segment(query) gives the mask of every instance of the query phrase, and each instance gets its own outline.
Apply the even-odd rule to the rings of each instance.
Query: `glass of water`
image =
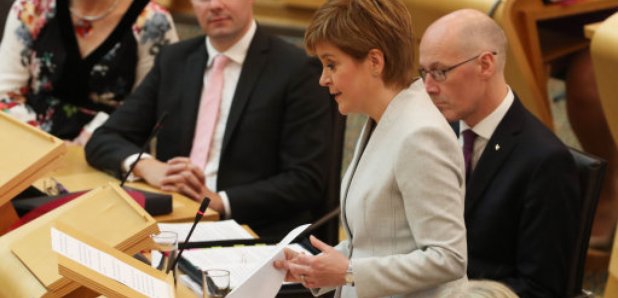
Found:
[[[172,273],[174,278],[174,284],[176,284],[177,270],[177,266],[172,267],[175,261],[178,251],[178,238],[177,233],[169,231],[162,231],[158,233],[150,235],[152,241],[151,256],[151,266],[167,274]]]
[[[222,298],[226,296],[230,291],[230,272],[226,270],[218,269],[210,269],[202,271],[202,280],[203,298]]]

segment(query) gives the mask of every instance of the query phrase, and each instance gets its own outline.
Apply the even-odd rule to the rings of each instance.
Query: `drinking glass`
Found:
[[[174,279],[174,284],[176,284],[177,270],[177,266],[171,268],[176,258],[178,251],[178,238],[177,233],[169,231],[161,231],[161,232],[150,235],[152,241],[151,258],[151,266],[167,274],[172,272]]]
[[[218,269],[211,269],[202,271],[202,280],[203,298],[222,298],[226,296],[230,291],[230,272],[226,270]]]

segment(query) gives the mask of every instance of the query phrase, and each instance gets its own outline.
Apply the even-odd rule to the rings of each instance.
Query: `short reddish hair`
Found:
[[[393,84],[404,88],[410,85],[416,76],[414,69],[414,40],[411,16],[406,6],[399,0],[330,0],[317,10],[305,34],[305,48],[309,54],[315,55],[316,45],[322,42],[329,42],[356,60],[361,61],[366,58],[370,50],[377,49],[383,52],[385,61],[384,71],[382,79],[386,85]]]

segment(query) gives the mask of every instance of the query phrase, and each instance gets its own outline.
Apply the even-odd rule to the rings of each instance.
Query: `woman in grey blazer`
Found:
[[[311,236],[312,244],[323,252],[316,256],[301,255],[286,250],[286,261],[274,262],[277,268],[288,269],[287,279],[301,282],[317,295],[337,288],[336,297],[439,297],[444,289],[466,283],[466,234],[463,216],[464,204],[464,161],[454,133],[425,92],[421,80],[415,80],[411,18],[406,6],[398,0],[330,0],[317,11],[306,33],[305,44],[308,52],[317,56],[324,65],[320,85],[328,87],[342,114],[359,113],[369,117],[358,141],[353,159],[343,179],[341,190],[341,219],[348,238],[333,248]]]

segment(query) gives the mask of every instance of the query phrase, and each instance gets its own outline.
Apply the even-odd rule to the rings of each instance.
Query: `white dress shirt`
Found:
[[[471,170],[474,170],[489,140],[497,127],[511,106],[514,100],[514,95],[509,86],[507,94],[498,107],[491,113],[471,129],[464,121],[459,120],[459,141],[463,148],[463,141],[462,132],[470,128],[477,136],[473,148],[473,153],[471,163]]]

